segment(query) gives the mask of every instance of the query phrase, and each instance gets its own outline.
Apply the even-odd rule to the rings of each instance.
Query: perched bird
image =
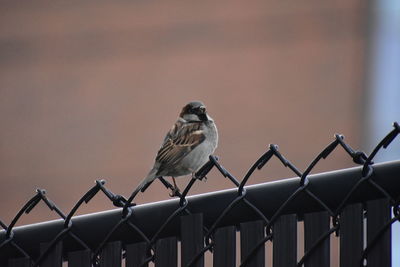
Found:
[[[163,176],[168,176],[172,177],[174,185],[171,196],[175,196],[179,190],[176,184],[175,178],[183,175],[193,174],[208,161],[209,157],[217,147],[218,141],[218,134],[216,126],[212,118],[207,114],[205,105],[201,102],[195,101],[189,103],[183,107],[178,119],[167,134],[156,156],[154,165],[144,180],[139,185],[132,194],[134,197],[139,191],[143,191],[157,178]]]

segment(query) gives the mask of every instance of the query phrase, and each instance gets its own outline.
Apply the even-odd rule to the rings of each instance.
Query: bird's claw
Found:
[[[180,195],[177,193],[181,193],[180,192],[179,188],[175,187],[171,189],[171,193],[168,195],[171,197],[175,197]]]

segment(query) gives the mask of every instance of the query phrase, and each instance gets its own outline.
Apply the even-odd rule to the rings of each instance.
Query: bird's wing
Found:
[[[161,171],[177,163],[191,151],[205,140],[205,136],[201,128],[201,123],[185,123],[179,120],[178,120],[167,134],[162,145],[157,154],[155,165],[148,175],[138,186],[132,194],[133,198],[140,191],[144,191],[153,181]]]
[[[177,121],[167,135],[163,143],[156,156],[156,160],[160,165],[159,171],[177,163],[191,151],[205,140],[205,136],[200,123],[184,123],[180,121]]]

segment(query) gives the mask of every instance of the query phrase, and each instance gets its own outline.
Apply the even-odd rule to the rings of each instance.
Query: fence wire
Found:
[[[373,160],[379,151],[387,148],[400,132],[400,125],[394,121],[392,130],[380,141],[369,155],[354,149],[344,141],[344,135],[336,134],[333,141],[326,146],[315,158],[304,171],[300,170],[280,152],[277,145],[271,144],[268,149],[250,168],[241,181],[235,177],[221,164],[217,156],[210,156],[209,161],[198,172],[194,174],[182,193],[178,192],[179,206],[159,227],[157,231],[151,236],[147,236],[132,220],[135,195],[131,195],[128,199],[112,192],[106,188],[104,180],[97,180],[94,186],[87,191],[68,213],[64,213],[58,206],[47,197],[45,190],[37,189],[35,194],[19,211],[8,226],[0,220],[0,225],[5,231],[5,238],[0,244],[0,255],[6,247],[12,247],[22,257],[31,259],[31,266],[35,267],[39,265],[54,248],[58,244],[68,237],[76,241],[82,248],[91,251],[93,266],[99,266],[99,254],[115,232],[121,227],[126,226],[134,233],[140,236],[146,244],[147,257],[140,266],[144,266],[155,259],[155,244],[163,230],[168,226],[173,219],[184,214],[191,214],[188,204],[187,196],[190,190],[197,181],[205,178],[212,169],[217,169],[221,175],[228,179],[237,189],[237,195],[220,213],[219,217],[208,227],[204,226],[204,248],[192,258],[187,267],[193,266],[208,251],[212,253],[214,246],[214,234],[223,218],[238,204],[242,203],[255,212],[265,226],[265,237],[252,248],[251,252],[241,261],[240,266],[245,266],[254,255],[260,247],[264,246],[266,242],[272,242],[274,236],[273,225],[282,214],[286,207],[290,205],[300,193],[306,194],[310,197],[324,210],[328,213],[331,219],[332,227],[317,239],[304,254],[302,258],[298,261],[297,266],[303,266],[305,262],[319,246],[333,234],[339,235],[341,220],[340,215],[349,200],[360,186],[365,183],[369,183],[384,196],[389,199],[394,216],[380,229],[363,250],[359,265],[364,267],[364,261],[384,232],[388,230],[393,223],[400,220],[400,200],[391,194],[371,177],[374,172]],[[312,192],[308,176],[321,159],[325,159],[339,147],[342,148],[355,164],[362,166],[362,175],[336,208],[332,209],[317,195]],[[298,186],[268,219],[247,197],[245,186],[256,170],[261,170],[272,158],[277,158],[285,167],[290,169],[300,180]],[[38,257],[33,257],[15,240],[13,229],[23,214],[27,214],[35,208],[39,202],[44,202],[49,209],[57,214],[64,221],[63,228],[48,244]],[[84,204],[90,202],[92,198],[101,192],[110,200],[114,206],[122,208],[122,215],[119,221],[108,232],[104,239],[95,247],[91,247],[74,232],[72,218],[79,208]],[[166,188],[173,189],[172,185],[162,177],[158,178]]]

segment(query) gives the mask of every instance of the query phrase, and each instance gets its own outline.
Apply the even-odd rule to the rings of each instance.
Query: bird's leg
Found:
[[[174,177],[172,177],[173,182],[174,186],[172,189],[172,191],[169,195],[171,196],[169,197],[174,197],[178,195],[177,193],[180,192],[180,191],[177,185]]]

